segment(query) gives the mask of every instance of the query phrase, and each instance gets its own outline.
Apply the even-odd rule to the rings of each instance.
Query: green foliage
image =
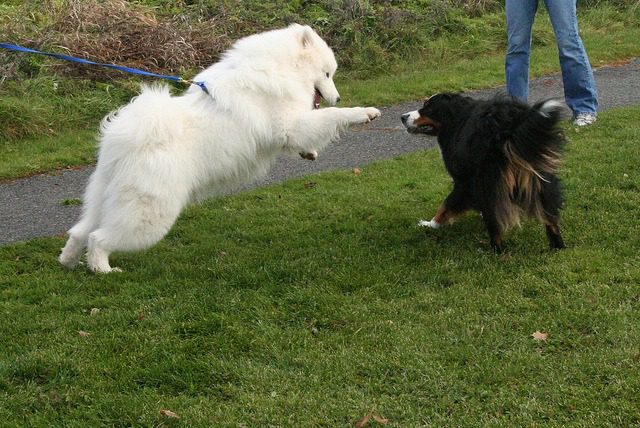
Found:
[[[133,93],[124,89],[124,85],[98,84],[86,80],[49,77],[33,78],[20,81],[8,81],[0,87],[0,141],[14,141],[44,135],[50,135],[61,130],[69,129],[79,124],[90,123],[95,126],[98,120],[107,112],[126,101]]]
[[[461,55],[476,54],[501,48],[504,35],[501,3],[494,0],[464,1],[422,0],[378,1],[356,0],[330,1],[324,0],[291,2],[282,0],[268,2],[253,0],[239,2],[234,0],[179,2],[171,0],[147,0],[128,3],[132,13],[141,16],[155,15],[160,26],[173,27],[176,33],[173,37],[183,38],[190,44],[203,49],[206,44],[214,45],[217,54],[237,38],[257,32],[298,22],[311,25],[316,28],[335,50],[342,70],[354,77],[361,78],[380,73],[399,62],[413,61],[417,56],[429,56],[433,53],[430,46],[440,38],[471,39],[482,42],[482,49],[479,53],[469,49],[454,52]],[[63,0],[59,3],[30,1],[23,7],[13,7],[5,20],[9,39],[33,39],[48,46],[69,46],[77,28],[67,28],[69,17],[62,12],[72,7],[77,13],[89,14],[84,19],[98,24],[107,25],[95,13],[123,14],[122,7],[78,9],[72,0]],[[623,15],[628,10],[637,17],[637,11],[632,0],[598,1],[598,7]],[[86,55],[102,57],[110,52],[96,52],[112,43],[110,31],[103,31],[103,39],[78,46]],[[126,41],[129,50],[142,55],[152,52],[152,46],[135,46],[147,42],[136,37]],[[203,65],[188,54],[178,64],[184,71]],[[175,71],[176,64],[163,64],[164,54],[153,49],[160,71]],[[207,22],[207,30],[187,33],[189,28]],[[119,19],[115,30],[135,34],[135,29],[127,29]],[[23,71],[32,75],[38,68],[29,68],[27,63]],[[633,17],[616,16],[613,20],[624,21]],[[139,26],[141,22],[131,19],[131,26]],[[177,52],[167,52],[166,56],[174,58]],[[126,58],[144,62],[149,58]],[[489,16],[490,25],[486,26],[485,16]],[[536,32],[534,42],[542,35]],[[83,26],[81,19],[75,26]]]
[[[43,2],[31,0],[19,6],[5,5],[0,18],[0,33],[9,40],[42,40],[43,48],[64,46],[64,38],[75,34],[78,25],[104,21],[127,34],[135,34],[140,23],[149,25],[149,15],[160,22],[157,26],[171,33],[191,35],[200,50],[216,52],[241,36],[296,21],[313,25],[334,48],[340,63],[337,82],[345,105],[366,104],[380,106],[422,97],[442,90],[470,90],[504,83],[503,63],[505,46],[504,17],[500,6],[490,1],[452,1],[406,0],[387,2],[356,0],[338,2],[314,1],[238,2],[234,0],[181,2],[166,0],[114,3],[111,10],[104,1],[96,8],[87,7],[87,2],[73,3],[75,9],[69,10],[70,0]],[[61,62],[37,56],[0,52],[0,179],[92,162],[95,156],[94,138],[100,118],[135,95],[138,90],[138,82],[119,73],[99,74],[91,67],[60,68]],[[640,55],[638,46],[640,9],[629,3],[622,5],[600,2],[598,8],[580,8],[581,32],[593,64],[597,66],[608,62]],[[531,68],[532,76],[559,70],[555,41],[547,15],[541,12],[534,26],[534,51]],[[124,44],[112,37],[104,40],[119,46],[130,46],[135,58],[141,65],[158,60],[146,45],[136,46],[131,35]],[[189,78],[198,70],[197,64],[183,59],[186,69],[182,74]],[[88,15],[72,25],[62,19],[72,12]],[[135,11],[136,20],[119,19],[128,9]],[[181,33],[202,23],[208,31]],[[92,37],[110,37],[111,31],[88,34]],[[108,63],[109,49],[91,55],[104,55]],[[208,63],[214,61],[214,54],[197,57],[206,57]],[[173,59],[175,51],[170,50],[166,54]],[[162,55],[164,47],[154,46]]]
[[[604,112],[592,128],[566,131],[570,139],[562,172],[567,198],[562,225],[569,249],[556,252],[547,250],[543,227],[529,220],[505,237],[509,255],[501,258],[490,251],[479,215],[471,213],[449,228],[426,232],[414,226],[419,218],[431,215],[451,187],[437,151],[426,151],[362,166],[358,175],[345,171],[322,174],[207,202],[187,210],[164,241],[144,253],[116,254],[113,261],[126,272],[96,277],[82,268],[66,272],[56,261],[62,238],[45,239],[0,248],[0,409],[6,426],[351,426],[370,412],[388,419],[390,426],[585,426],[636,426],[640,421],[637,411],[640,312],[638,308],[640,273],[640,196],[638,107]],[[173,421],[159,414],[162,408],[176,412],[182,419]],[[535,341],[530,335],[537,330],[549,333],[546,341]]]
[[[16,141],[0,141],[0,152],[2,156],[0,160],[0,180],[39,173],[81,165],[86,165],[95,161],[97,150],[97,130],[75,130],[69,131],[56,132],[55,135],[33,137]]]

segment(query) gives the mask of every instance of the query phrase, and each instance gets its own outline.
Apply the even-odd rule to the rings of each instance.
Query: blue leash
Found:
[[[178,76],[172,76],[153,73],[138,69],[110,64],[93,62],[85,59],[73,57],[67,55],[44,52],[20,46],[7,43],[0,43],[0,48],[21,52],[44,55],[59,59],[83,64],[94,65],[109,68],[128,73],[165,79],[180,83],[193,84],[199,86],[205,93],[210,94],[204,82],[200,82],[184,79]]]

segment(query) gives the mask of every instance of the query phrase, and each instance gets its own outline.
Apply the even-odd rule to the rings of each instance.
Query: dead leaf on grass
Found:
[[[373,414],[372,417],[375,421],[381,424],[386,425],[389,423],[389,420],[385,418],[383,418],[377,415]]]
[[[357,176],[361,175],[362,171],[359,168],[355,167],[357,168],[353,168],[352,173],[353,171],[353,174]]]
[[[372,418],[375,422],[376,422],[383,425],[387,425],[389,422],[389,420],[372,413],[366,415],[361,419],[355,423],[355,427],[357,428],[361,428],[367,425]]]
[[[317,183],[315,182],[305,182],[303,187],[308,189],[316,187]]]
[[[166,409],[161,409],[160,412],[161,415],[167,417],[167,418],[180,419],[180,416],[174,412]]]
[[[548,333],[540,332],[541,331],[537,331],[531,334],[531,335],[535,341],[546,341],[548,337]]]
[[[364,417],[355,423],[355,427],[357,428],[361,428],[368,424],[370,417],[369,415],[365,415]]]
[[[90,333],[85,331],[80,330],[78,334],[82,337],[86,337],[90,336]]]
[[[90,316],[94,316],[98,315],[98,314],[100,311],[100,309],[98,308],[92,308],[90,312]]]

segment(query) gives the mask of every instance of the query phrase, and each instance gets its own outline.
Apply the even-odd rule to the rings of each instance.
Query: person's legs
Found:
[[[578,30],[576,10],[576,0],[545,0],[545,4],[553,26],[559,51],[559,59],[562,73],[565,97],[565,101],[575,116],[586,113],[596,114],[598,105],[596,84],[588,57]]]
[[[506,17],[508,45],[505,61],[505,74],[508,94],[518,98],[526,102],[528,98],[529,70],[529,62],[531,46],[532,28],[538,4],[538,0],[506,0]]]

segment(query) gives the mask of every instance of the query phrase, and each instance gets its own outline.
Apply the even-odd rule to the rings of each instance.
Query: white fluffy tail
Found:
[[[554,99],[550,99],[543,102],[538,108],[539,113],[544,117],[549,118],[557,113],[561,113],[564,109],[564,107],[562,103]]]

